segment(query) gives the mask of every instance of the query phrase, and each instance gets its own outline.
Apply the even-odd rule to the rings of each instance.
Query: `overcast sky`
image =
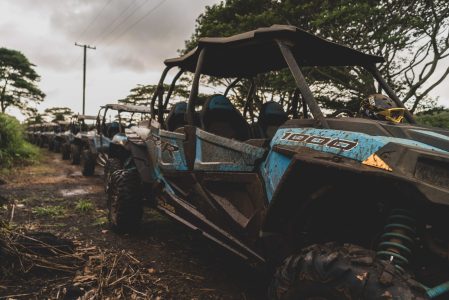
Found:
[[[37,65],[36,70],[41,76],[40,88],[47,94],[45,101],[37,107],[41,111],[48,107],[61,106],[68,106],[75,112],[80,112],[82,107],[82,48],[74,46],[75,42],[96,46],[97,50],[88,50],[87,63],[86,113],[95,115],[100,105],[113,102],[126,96],[131,88],[139,84],[156,83],[164,66],[163,59],[177,56],[177,50],[183,48],[185,42],[193,33],[196,19],[206,6],[219,2],[218,0],[40,0],[0,0],[0,46],[19,50],[28,57],[31,62]]]
[[[0,0],[0,46],[20,50],[37,66],[36,70],[41,76],[40,88],[47,94],[45,101],[37,107],[41,111],[48,107],[61,106],[68,106],[75,112],[80,112],[82,105],[82,48],[74,46],[75,42],[96,46],[97,50],[88,50],[87,71],[86,113],[95,115],[100,105],[113,102],[126,96],[129,90],[139,84],[156,83],[163,68],[163,59],[177,56],[177,50],[183,48],[185,40],[189,38],[194,30],[195,20],[199,14],[203,12],[205,6],[220,2],[218,0],[40,0]],[[431,94],[440,98],[440,103],[449,106],[449,77]],[[445,66],[449,63],[446,59]]]

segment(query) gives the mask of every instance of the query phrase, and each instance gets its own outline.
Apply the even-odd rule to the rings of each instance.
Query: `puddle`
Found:
[[[64,189],[60,190],[61,195],[64,197],[68,197],[82,195],[90,193],[90,190],[87,188],[88,189],[78,188],[76,189]]]
[[[81,177],[83,176],[81,172],[82,171],[73,171],[75,172],[71,172],[66,176],[71,177]]]

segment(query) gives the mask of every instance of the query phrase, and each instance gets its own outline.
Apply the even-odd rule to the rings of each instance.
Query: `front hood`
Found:
[[[328,120],[330,128],[340,130],[365,133],[369,135],[376,136],[393,137],[417,142],[441,149],[449,152],[449,129],[434,128],[413,124],[395,124],[388,122],[357,118],[339,118],[337,119],[330,119]]]
[[[271,148],[276,145],[297,146],[304,146],[319,151],[334,154],[362,162],[369,158],[369,157],[388,144],[396,144],[408,147],[417,148],[430,153],[437,153],[449,156],[449,152],[444,149],[427,144],[419,141],[389,136],[373,136],[364,133],[329,129],[301,128],[280,128],[277,132],[271,143]],[[449,138],[435,133],[430,132],[431,134],[419,132],[422,136],[428,136],[432,139],[441,140],[449,144]],[[443,137],[448,139],[444,141]]]
[[[359,118],[328,118],[327,121],[330,128],[337,131],[351,132],[357,134],[365,134],[374,137],[374,139],[379,139],[379,137],[383,137],[390,141],[395,141],[402,144],[413,145],[426,148],[429,146],[433,148],[440,149],[449,152],[449,129],[434,128],[412,124],[393,124],[388,122]],[[316,127],[314,121],[310,119],[296,119],[287,121],[281,128],[305,128],[310,129]]]
[[[357,132],[329,129],[303,128],[283,128],[279,129],[271,143],[271,150],[261,169],[267,188],[267,198],[271,199],[279,184],[292,163],[292,161],[299,160],[301,156],[310,161],[320,161],[324,166],[323,172],[330,169],[332,164],[349,164],[354,172],[372,172],[373,176],[385,176],[385,178],[394,178],[406,183],[431,202],[449,205],[449,151],[433,146],[434,142],[424,143],[420,141],[390,136],[378,136]],[[444,146],[448,137],[442,134],[423,129],[410,128],[410,132],[419,134],[424,138],[430,137],[429,141],[436,141]]]
[[[127,136],[126,135],[122,133],[117,133],[119,134],[114,135],[111,141],[112,143],[117,144],[123,145],[126,144],[127,140]]]

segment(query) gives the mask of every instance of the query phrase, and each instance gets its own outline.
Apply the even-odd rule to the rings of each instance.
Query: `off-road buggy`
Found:
[[[108,104],[100,108],[96,120],[96,130],[90,132],[83,137],[82,142],[79,147],[81,154],[82,175],[88,176],[94,173],[96,162],[105,167],[105,178],[108,178],[111,168],[113,168],[114,162],[108,159],[111,152],[112,158],[120,158],[123,156],[119,153],[123,150],[124,141],[126,140],[125,129],[134,126],[136,120],[141,120],[145,119],[145,115],[150,113],[149,108],[141,106],[117,104]]]
[[[95,128],[96,116],[82,115],[77,114],[72,116],[68,125],[65,131],[60,134],[61,144],[61,152],[63,160],[71,160],[71,164],[80,164],[80,147],[83,142],[83,137],[87,135],[89,131],[93,130]]]
[[[65,142],[65,135],[67,131],[68,131],[70,126],[70,122],[68,121],[56,121],[56,125],[57,123],[58,125],[55,129],[53,134],[49,137],[49,149],[52,150],[57,153],[61,152],[63,143]]]
[[[37,134],[40,130],[41,124],[39,123],[35,123],[37,124],[32,124],[27,127],[26,133],[26,137],[29,142],[35,144],[37,144]]]
[[[150,108],[146,106],[115,104],[109,104],[100,110],[98,117],[98,130],[101,136],[105,139],[104,146],[99,151],[99,158],[100,164],[104,165],[104,174],[105,188],[107,189],[111,174],[115,171],[122,168],[130,163],[132,149],[133,145],[138,148],[134,151],[140,151],[145,157],[146,153],[145,149],[141,149],[146,145],[139,139],[136,140],[133,136],[133,131],[130,129],[140,124],[149,124],[151,113]],[[108,114],[116,120],[113,122],[107,122]],[[135,140],[137,144],[133,144]]]
[[[151,187],[151,193],[144,191],[135,166],[112,173],[109,194],[110,222],[113,227],[129,231],[138,226],[142,213],[143,196],[162,212],[247,260],[276,268],[269,290],[269,299],[422,299],[448,297],[449,282],[432,288],[449,278],[449,131],[417,125],[413,117],[379,73],[376,64],[384,62],[383,58],[366,54],[320,38],[295,27],[277,25],[225,38],[201,38],[197,48],[181,57],[164,61],[168,69],[175,66],[194,74],[183,126],[173,131],[158,120],[153,118],[148,126],[140,126],[135,134],[146,144],[150,159],[141,162],[149,164],[151,171],[143,187]],[[306,68],[332,67],[334,66],[357,67],[372,75],[378,86],[379,92],[387,94],[399,108],[405,109],[405,122],[400,124],[358,117],[344,117],[339,113],[326,117],[317,102],[302,72]],[[195,107],[201,75],[223,78],[254,78],[260,74],[288,69],[295,81],[298,93],[288,112],[279,103],[268,101],[258,110],[258,121],[250,124],[224,95],[215,95],[206,101],[198,113]],[[251,106],[251,92],[246,103]],[[295,108],[301,107],[303,111],[294,113]]]
[[[37,132],[37,144],[41,147],[48,147],[51,151],[53,148],[52,140],[56,130],[59,127],[57,123],[49,122],[47,123],[43,123],[40,127],[40,131]]]

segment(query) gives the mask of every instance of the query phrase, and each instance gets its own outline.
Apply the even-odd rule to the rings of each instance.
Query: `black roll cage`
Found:
[[[124,133],[125,131],[122,125],[121,113],[126,112],[130,112],[131,114],[131,120],[132,118],[136,112],[137,111],[128,111],[125,109],[118,109],[112,108],[107,105],[105,106],[101,106],[99,111],[98,112],[96,120],[96,128],[98,133],[103,134],[104,127],[106,123],[106,115],[108,111],[108,110],[112,110],[117,111],[118,115],[119,131],[120,133]],[[144,115],[145,114],[150,114],[146,112],[138,112]]]
[[[287,42],[280,40],[275,40],[287,65],[295,81],[297,88],[302,96],[303,102],[303,110],[307,115],[307,106],[314,119],[316,119],[319,127],[325,128],[329,128],[327,121],[310,89],[298,64]],[[188,102],[186,118],[188,125],[194,126],[195,102],[198,96],[199,83],[206,57],[208,49],[207,47],[203,47],[200,51],[195,70],[194,77]],[[379,85],[396,104],[397,106],[405,109],[405,117],[408,122],[412,124],[416,123],[412,115],[400,100],[399,98],[381,75],[375,64],[371,64],[367,65],[360,65],[372,74],[377,81]],[[246,115],[246,111],[248,106],[251,101],[247,101],[245,106],[244,115]],[[236,84],[242,78],[238,77],[231,85]],[[252,88],[254,88],[254,84],[252,84]]]

